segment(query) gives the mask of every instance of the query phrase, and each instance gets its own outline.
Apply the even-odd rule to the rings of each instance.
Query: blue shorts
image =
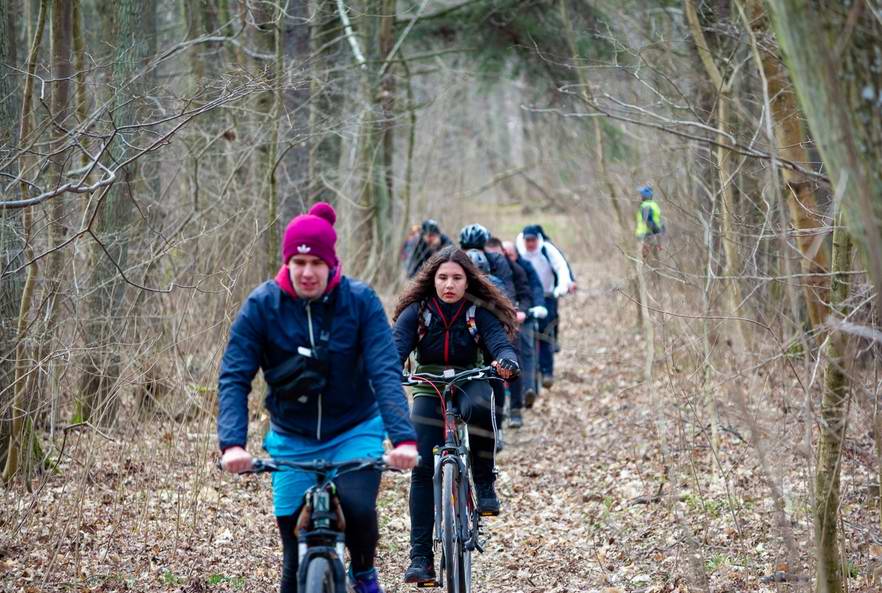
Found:
[[[339,462],[366,457],[378,458],[384,454],[383,442],[385,437],[385,428],[381,417],[378,415],[327,441],[318,441],[308,437],[296,435],[282,435],[270,429],[264,440],[264,448],[269,455],[274,458],[298,462],[307,462],[319,459],[334,462]],[[276,516],[292,515],[300,507],[305,491],[315,483],[315,474],[301,470],[285,469],[272,474],[274,512]]]

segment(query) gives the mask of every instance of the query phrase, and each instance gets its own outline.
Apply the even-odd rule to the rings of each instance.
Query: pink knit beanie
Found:
[[[336,214],[331,204],[320,202],[312,206],[307,214],[300,215],[292,219],[287,226],[282,243],[282,251],[283,263],[287,264],[291,257],[300,254],[311,255],[319,257],[332,269],[338,266],[338,261],[335,250],[337,236],[333,226],[336,220]]]

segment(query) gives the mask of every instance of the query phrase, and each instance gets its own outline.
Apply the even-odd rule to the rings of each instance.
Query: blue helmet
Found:
[[[640,195],[641,195],[642,199],[652,199],[653,195],[653,188],[649,185],[644,185],[637,189]]]

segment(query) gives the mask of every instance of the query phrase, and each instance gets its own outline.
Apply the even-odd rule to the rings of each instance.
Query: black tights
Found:
[[[342,475],[335,480],[346,522],[345,541],[351,557],[352,571],[357,574],[373,568],[376,549],[379,538],[376,504],[380,482],[380,472],[373,470],[363,470]],[[297,593],[298,553],[298,541],[294,533],[300,509],[292,515],[278,516],[277,520],[283,547],[283,560],[280,593]]]
[[[433,448],[444,443],[443,421],[441,415],[440,401],[437,397],[423,396],[414,398],[412,418],[416,431],[420,464],[412,470],[410,498],[411,530],[411,558],[419,556],[432,556],[432,535],[434,523]],[[474,381],[467,384],[465,394],[460,393],[458,399],[460,409],[469,426],[472,472],[476,483],[485,484],[494,480],[493,456],[495,446],[490,409],[490,386],[485,382]],[[502,400],[496,397],[496,423],[502,422]]]

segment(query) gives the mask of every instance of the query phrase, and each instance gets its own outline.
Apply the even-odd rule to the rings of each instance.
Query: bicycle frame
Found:
[[[333,480],[343,474],[364,469],[374,468],[382,471],[390,469],[382,460],[365,459],[334,463],[321,460],[305,463],[271,459],[253,459],[252,470],[242,473],[259,473],[280,471],[285,467],[310,471],[316,474],[316,483],[304,493],[304,505],[300,512],[295,530],[298,538],[298,590],[305,591],[308,568],[313,560],[320,557],[326,559],[332,568],[336,591],[346,591],[346,576],[344,564],[345,540],[345,520]]]
[[[491,366],[456,373],[451,369],[446,369],[443,375],[415,374],[410,377],[409,384],[446,382],[443,392],[439,391],[444,422],[445,443],[433,449],[433,475],[435,520],[434,529],[434,546],[443,548],[443,482],[442,478],[444,465],[455,466],[455,500],[464,501],[465,505],[457,505],[459,512],[456,524],[455,540],[462,542],[463,549],[470,553],[476,550],[483,553],[483,547],[479,539],[481,525],[472,483],[469,441],[467,425],[453,401],[454,390],[461,389],[462,384],[472,380],[500,380]],[[444,586],[444,575],[449,572],[449,566],[442,565],[439,582],[423,586]],[[470,577],[466,581],[466,589],[470,589]],[[448,573],[446,578],[453,578]]]
[[[345,591],[346,579],[344,564],[345,542],[345,521],[331,476],[317,474],[317,484],[308,489],[304,496],[305,503],[298,519],[296,532],[298,539],[298,590],[305,591],[308,567],[311,561],[318,557],[325,557],[333,568],[336,591]]]

